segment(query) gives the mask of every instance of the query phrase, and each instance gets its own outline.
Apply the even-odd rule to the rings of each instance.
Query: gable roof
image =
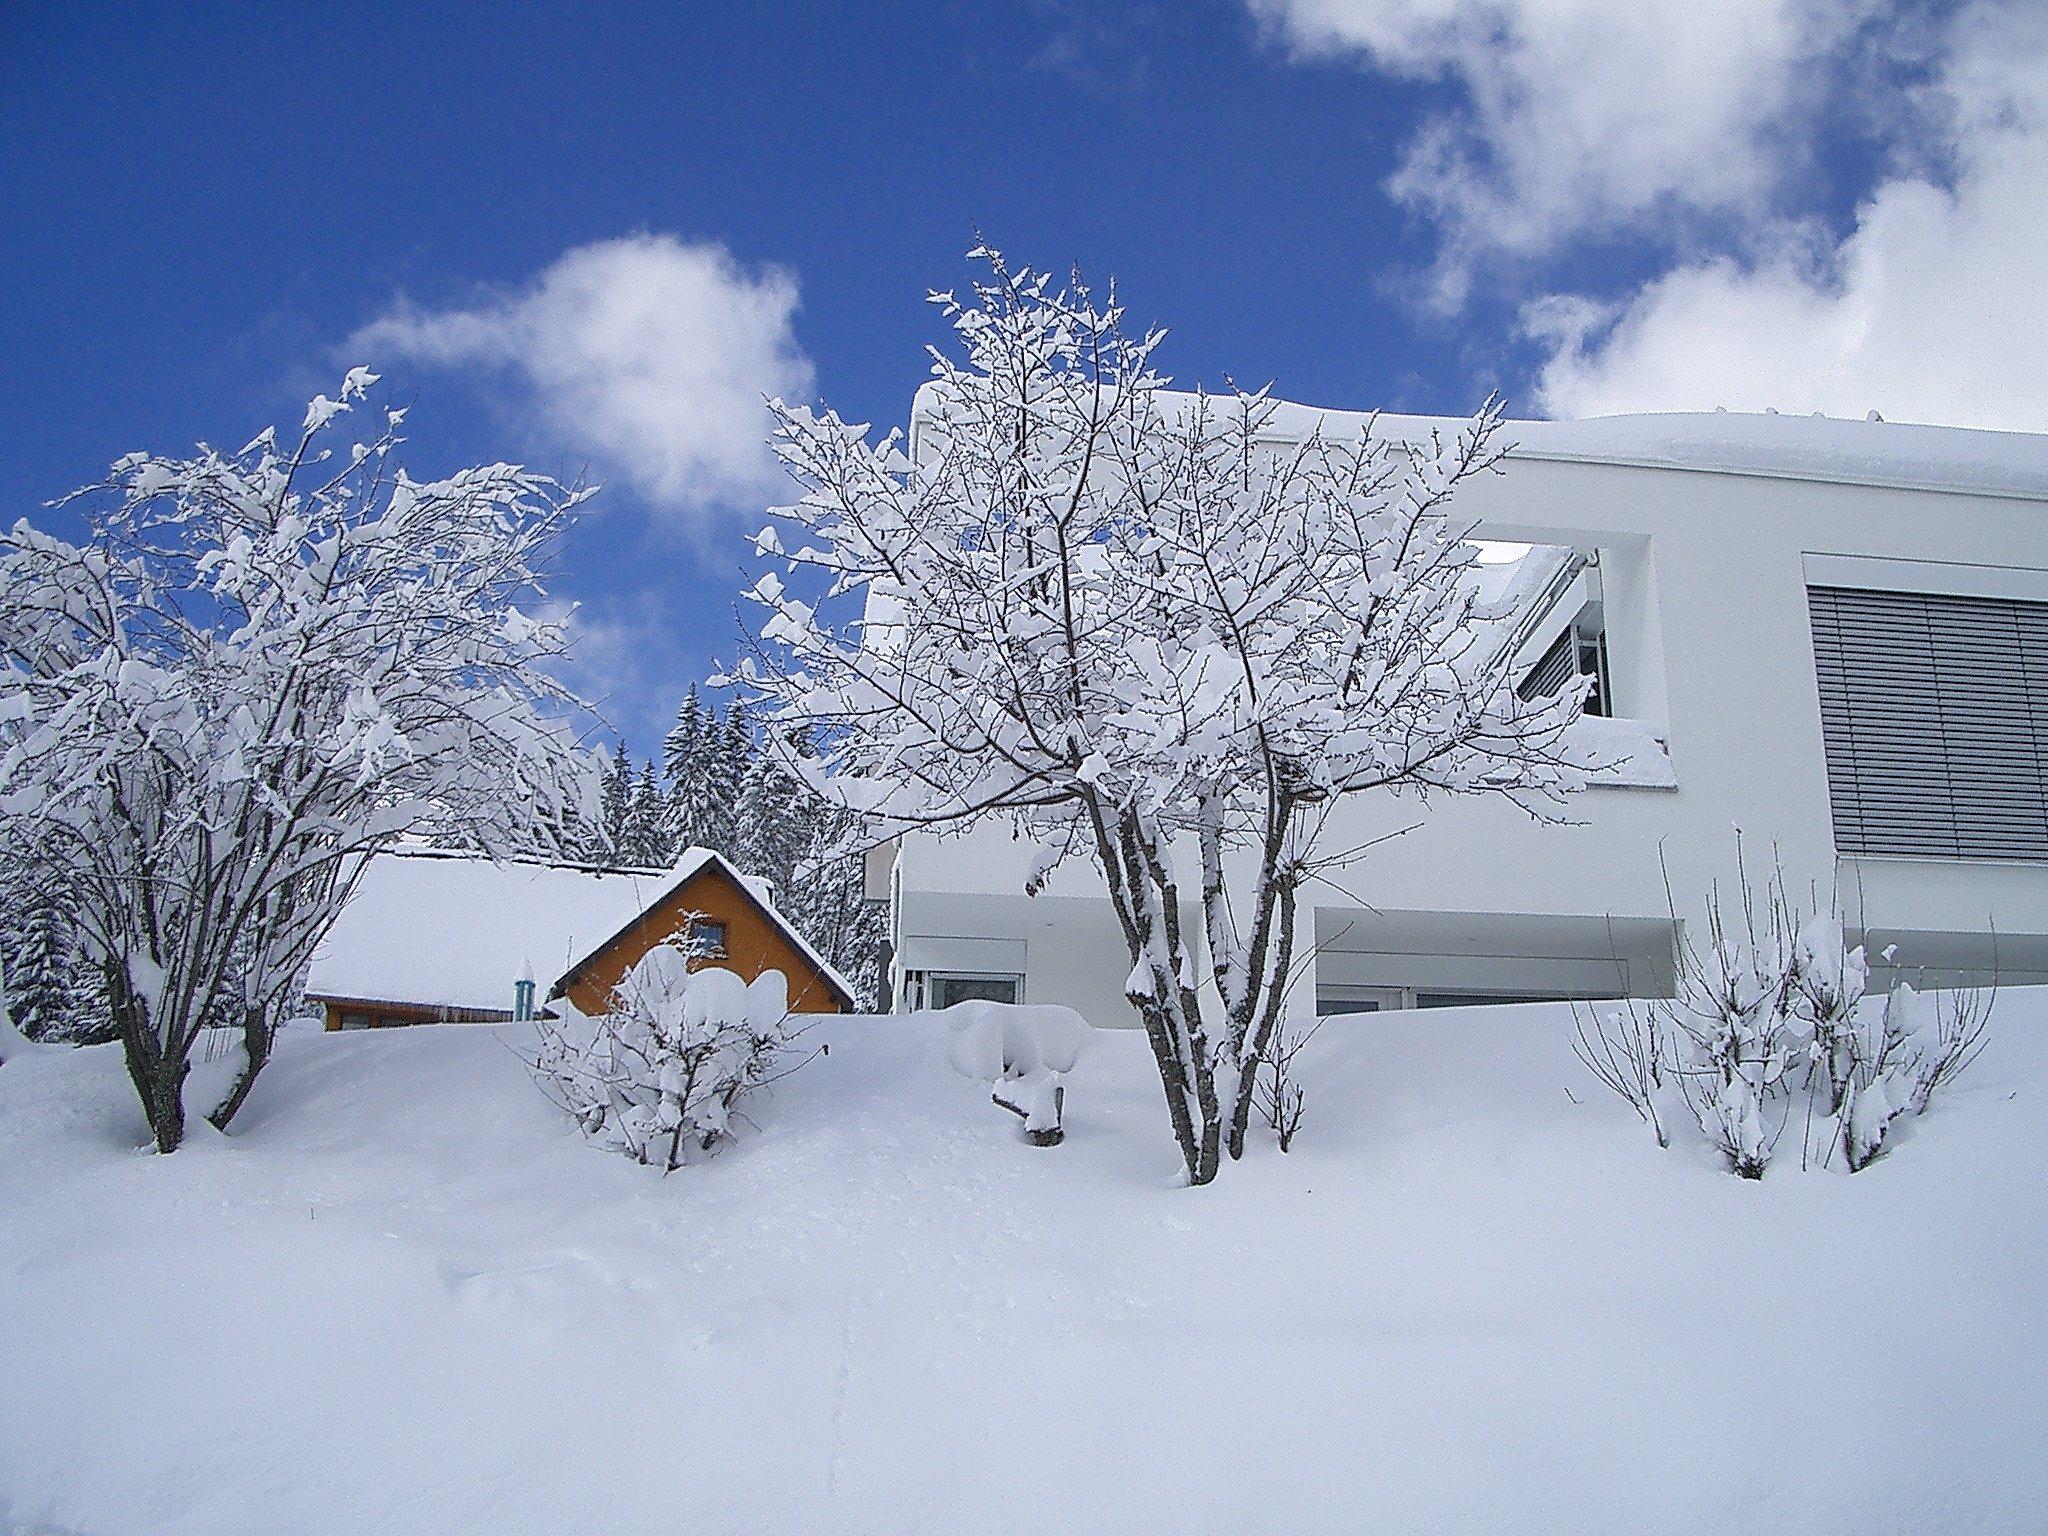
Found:
[[[839,995],[841,1003],[850,1008],[857,1002],[852,986],[772,904],[773,885],[762,877],[744,874],[718,851],[695,846],[683,852],[669,882],[641,911],[648,910],[707,871],[716,869],[729,877],[735,888],[785,937]],[[642,913],[635,912],[559,972],[554,985],[558,991],[568,980],[632,930]]]
[[[510,1013],[515,980],[560,978],[631,928],[641,915],[715,862],[851,1004],[853,990],[773,906],[768,882],[743,874],[712,849],[691,848],[669,869],[607,867],[485,857],[430,849],[407,849],[371,858],[335,925],[314,954],[305,989],[313,997]]]

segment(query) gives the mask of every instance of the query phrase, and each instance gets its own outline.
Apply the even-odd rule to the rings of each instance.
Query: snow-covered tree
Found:
[[[639,777],[632,789],[615,855],[618,863],[646,867],[664,867],[673,862],[674,852],[668,829],[668,806],[657,780],[652,760],[642,764]]]
[[[96,986],[80,944],[76,902],[61,869],[46,861],[30,861],[17,851],[0,880],[0,955],[5,958],[15,1023],[32,1040],[94,1044],[114,1038],[102,989]]]
[[[691,683],[679,708],[675,725],[669,731],[664,742],[662,773],[668,787],[666,829],[672,846],[678,849],[704,845],[695,837],[697,816],[696,801],[709,713],[700,699],[697,684]]]
[[[823,807],[816,794],[794,778],[770,751],[757,754],[747,766],[737,803],[730,856],[741,869],[770,878],[783,898],[793,897],[797,872],[808,849],[810,824]]]
[[[587,760],[558,711],[574,704],[545,666],[561,649],[560,629],[520,611],[538,592],[538,563],[581,493],[514,466],[495,463],[420,483],[394,461],[403,411],[387,410],[362,442],[341,433],[375,376],[352,369],[335,400],[316,396],[292,437],[266,431],[236,453],[201,446],[192,458],[129,455],[103,484],[77,494],[91,531],[77,546],[21,521],[0,542],[0,719],[13,723],[0,762],[0,828],[50,847],[79,892],[79,927],[106,980],[109,1006],[158,1148],[172,1151],[184,1133],[183,1089],[193,1048],[209,1019],[239,1020],[244,1056],[233,1090],[210,1114],[225,1126],[262,1068],[312,950],[331,925],[365,858],[407,836],[430,836],[490,851],[555,846],[593,789]]]
[[[989,272],[966,301],[938,294],[962,355],[937,352],[914,464],[893,432],[879,441],[836,415],[776,403],[775,447],[805,492],[756,537],[760,556],[798,577],[796,590],[770,569],[750,594],[767,611],[759,646],[738,677],[766,707],[767,739],[809,781],[870,818],[870,829],[955,828],[1001,816],[1037,845],[1029,889],[1069,857],[1093,860],[1133,961],[1126,990],[1146,1029],[1189,1180],[1203,1184],[1241,1150],[1257,1072],[1299,955],[1296,899],[1306,880],[1341,854],[1323,836],[1333,803],[1365,790],[1495,796],[1547,816],[1584,780],[1565,743],[1583,693],[1523,702],[1475,603],[1469,521],[1452,512],[1452,492],[1504,454],[1492,404],[1457,432],[1413,445],[1362,432],[1277,442],[1266,394],[1170,395],[1152,364],[1160,333],[1127,333],[1113,291],[1104,303],[981,251]]]
[[[700,699],[697,685],[693,682],[688,687],[677,714],[677,721],[664,739],[663,774],[672,786],[679,785],[695,769],[706,722],[706,710]]]
[[[0,1067],[32,1051],[34,1044],[15,1025],[10,1004],[8,982],[4,960],[0,960]]]
[[[777,889],[783,913],[848,981],[860,999],[878,996],[888,917],[887,903],[868,899],[864,860],[857,850],[861,839],[859,819],[805,786],[806,839],[789,876]]]
[[[36,837],[34,826],[17,823],[0,840],[0,940],[0,955],[5,958],[15,1021],[32,1040],[71,1043],[100,1043],[113,1038],[103,987],[80,939],[79,895],[64,861],[53,856],[48,836]]]
[[[693,683],[664,746],[664,772],[669,784],[669,828],[674,848],[707,847],[729,852],[736,829],[735,814],[740,786],[754,747],[744,730],[734,731],[711,706],[702,704]]]
[[[624,852],[629,838],[635,788],[635,781],[627,748],[620,742],[605,769],[602,782],[599,817],[604,862],[626,862]]]

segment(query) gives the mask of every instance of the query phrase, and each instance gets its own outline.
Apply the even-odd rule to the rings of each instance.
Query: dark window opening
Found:
[[[943,1009],[961,1001],[982,1000],[1007,1004],[1019,1002],[1021,978],[1016,976],[996,976],[938,975],[931,978],[932,1008]]]
[[[1515,692],[1524,701],[1550,697],[1564,688],[1574,676],[1590,676],[1594,681],[1585,701],[1584,714],[1602,716],[1610,714],[1607,651],[1603,630],[1576,623],[1563,630],[1523,677]]]
[[[692,921],[690,928],[690,947],[696,954],[712,957],[726,955],[727,925],[721,921],[697,919]]]

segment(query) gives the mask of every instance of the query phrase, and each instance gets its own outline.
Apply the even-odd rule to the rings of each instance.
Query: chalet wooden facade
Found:
[[[655,943],[689,937],[715,962],[751,980],[770,969],[782,972],[795,1013],[838,1013],[856,1006],[851,988],[775,908],[766,883],[745,876],[715,851],[691,848],[670,870],[622,869],[483,859],[424,849],[380,856],[367,867],[339,921],[314,958],[307,984],[308,1002],[322,1010],[328,1030],[512,1019],[561,999],[585,1013],[601,1013],[618,981]]]

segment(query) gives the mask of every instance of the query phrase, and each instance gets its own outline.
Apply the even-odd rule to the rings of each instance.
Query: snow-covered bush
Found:
[[[1976,1058],[1983,1046],[1992,996],[1966,991],[1928,999],[1903,980],[1873,996],[1865,951],[1848,943],[1843,922],[1834,910],[1801,913],[1776,875],[1761,894],[1744,885],[1739,928],[1726,917],[1717,892],[1709,907],[1706,943],[1681,945],[1675,996],[1668,1000],[1589,1005],[1577,1010],[1576,1052],[1600,1082],[1631,1105],[1668,1147],[1668,1126],[1681,1103],[1736,1174],[1760,1179],[1790,1127],[1798,1125],[1802,1166],[1830,1166],[1838,1151],[1850,1172],[1864,1169],[1887,1149],[1889,1131],[1900,1116],[1924,1111],[1932,1094]]]
[[[1306,1089],[1294,1073],[1294,1060],[1324,1024],[1324,1017],[1307,1024],[1283,1023],[1275,1028],[1264,1053],[1256,1090],[1256,1106],[1274,1132],[1281,1152],[1287,1152],[1305,1117]]]
[[[948,1045],[949,1061],[963,1076],[990,1085],[994,1103],[1023,1118],[1026,1137],[1036,1146],[1053,1146],[1063,1140],[1064,1085],[1092,1030],[1077,1011],[1058,1005],[1006,1004],[983,1000],[966,1000],[943,1011],[954,1031]]]
[[[670,1171],[728,1138],[746,1095],[788,1069],[784,1057],[791,1038],[785,979],[780,971],[766,971],[750,984],[723,967],[699,967],[686,944],[662,943],[651,949],[618,983],[603,1016],[585,1017],[564,1001],[556,1003],[559,1017],[538,1021],[538,1044],[531,1064],[540,1087],[598,1144]]]
[[[563,716],[576,705],[550,671],[564,632],[520,611],[540,600],[540,565],[581,492],[504,463],[416,482],[395,461],[403,410],[381,411],[359,441],[344,434],[376,376],[352,368],[334,399],[316,396],[295,432],[266,431],[232,454],[204,446],[185,459],[133,453],[74,499],[89,529],[78,545],[22,521],[0,537],[0,857],[41,859],[61,883],[159,1150],[172,1151],[184,1135],[184,1083],[203,1032],[226,1021],[243,1035],[241,1071],[211,1118],[224,1127],[261,1071],[308,962],[368,857],[408,836],[428,836],[495,853],[559,846],[593,801],[590,768]]]

